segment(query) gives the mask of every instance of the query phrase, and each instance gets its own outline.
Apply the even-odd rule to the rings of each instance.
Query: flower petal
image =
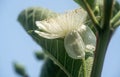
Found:
[[[47,31],[47,29],[46,25],[41,24],[41,21],[36,21],[36,26],[41,30]]]
[[[94,51],[96,46],[96,37],[92,30],[87,26],[83,25],[79,27],[78,30],[79,33],[82,38],[84,43],[85,43],[86,47],[86,51]]]
[[[68,33],[64,40],[64,43],[66,51],[70,57],[74,58],[75,59],[80,59],[85,57],[85,46],[83,41],[81,37],[77,31],[73,30],[72,32]]]
[[[59,35],[57,34],[51,34],[49,33],[36,30],[34,32],[36,33],[40,36],[48,39],[52,39],[59,38]]]

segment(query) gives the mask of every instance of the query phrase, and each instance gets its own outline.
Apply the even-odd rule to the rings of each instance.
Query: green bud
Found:
[[[42,52],[37,51],[36,53],[35,51],[35,55],[38,60],[43,60],[45,57],[44,53]]]
[[[14,69],[16,73],[22,76],[26,77],[26,74],[24,66],[20,64],[15,62],[14,65]]]

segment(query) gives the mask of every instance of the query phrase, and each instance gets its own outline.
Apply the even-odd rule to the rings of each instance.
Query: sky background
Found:
[[[53,11],[60,13],[65,11],[68,10],[74,9],[79,7],[75,2],[74,4],[73,0],[35,0],[0,0],[0,38],[0,77],[20,77],[14,72],[13,68],[13,64],[11,64],[15,61],[19,62],[25,66],[28,74],[29,74],[30,77],[38,77],[43,63],[42,61],[38,61],[35,57],[34,52],[42,49],[38,46],[24,30],[19,23],[18,24],[17,18],[20,12],[26,8],[35,6],[48,8]],[[105,61],[102,74],[102,77],[120,77],[120,28],[118,28],[115,33],[109,45],[109,48],[108,48]]]

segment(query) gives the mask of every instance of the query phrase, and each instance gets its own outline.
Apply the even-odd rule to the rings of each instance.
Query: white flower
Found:
[[[34,31],[42,37],[49,39],[61,38],[65,38],[64,41],[65,48],[69,56],[75,59],[79,59],[84,57],[85,55],[85,51],[94,51],[95,49],[96,42],[96,38],[94,34],[89,27],[84,25],[84,24],[87,14],[84,10],[80,8],[81,9],[77,9],[73,11],[68,12],[64,14],[58,15],[57,17],[48,19],[46,20],[40,21],[36,21],[36,25],[38,26],[39,30],[36,30]]]
[[[68,12],[64,14],[58,15],[57,17],[48,19],[46,20],[40,21],[36,21],[36,24],[40,30],[43,30],[41,31],[36,30],[35,32],[39,34],[41,36],[46,38],[51,39],[62,37],[62,38],[66,36],[66,34],[70,32],[70,31],[75,29],[79,27],[81,25],[82,25],[86,18],[87,14],[83,9],[76,9],[76,10]]]

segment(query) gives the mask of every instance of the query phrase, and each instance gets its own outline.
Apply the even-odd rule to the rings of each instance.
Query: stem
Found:
[[[86,70],[86,64],[85,59],[82,59],[82,63],[83,69],[83,77],[87,77]]]
[[[120,18],[120,11],[112,18],[111,23],[112,24],[116,23]]]
[[[113,29],[113,30],[117,28],[120,24],[120,19],[119,21],[120,17],[120,11],[112,18],[111,22],[112,26],[111,24],[111,29]]]
[[[113,5],[114,0],[104,0],[104,16],[102,28],[104,28],[102,29],[110,27],[110,26],[109,23],[110,25],[110,20],[112,15]]]
[[[120,20],[116,22],[113,26],[114,27],[111,27],[112,30],[116,29],[120,24]]]
[[[96,29],[99,30],[100,29],[99,24],[92,10],[86,0],[82,0],[84,4],[89,15],[91,19],[94,24]]]
[[[102,30],[99,34],[98,40],[97,41],[97,45],[96,49],[94,62],[92,70],[91,77],[101,77],[102,67],[103,69],[103,64],[106,52],[108,44],[110,40],[111,34],[112,36],[112,31],[111,31],[108,29],[104,30]]]
[[[91,77],[101,77],[101,74],[103,66],[105,56],[108,45],[109,42],[112,34],[112,31],[110,29],[110,21],[112,13],[113,5],[113,1],[115,0],[104,0],[104,19],[103,20],[102,29],[98,31],[97,43],[95,55],[93,66],[91,74]]]

